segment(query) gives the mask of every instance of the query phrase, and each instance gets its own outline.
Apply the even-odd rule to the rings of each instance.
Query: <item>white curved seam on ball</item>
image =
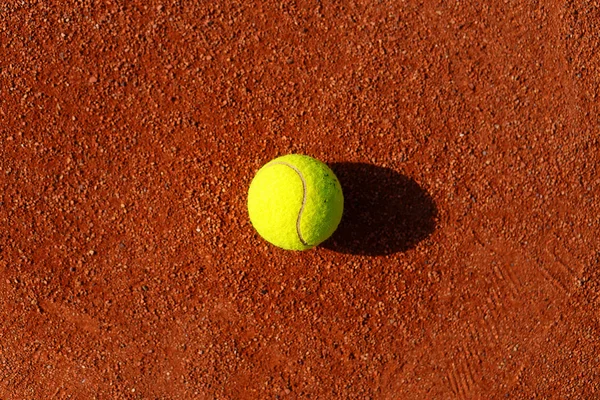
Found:
[[[306,182],[300,170],[294,166],[285,162],[277,161],[279,162],[273,162],[268,165],[283,165],[288,167],[292,169],[297,173],[301,180],[303,189],[303,198],[300,210],[299,211],[296,223],[296,228],[298,237],[301,243],[306,246],[310,246],[309,245],[302,236],[301,231],[301,218],[303,213],[307,198],[307,187]]]

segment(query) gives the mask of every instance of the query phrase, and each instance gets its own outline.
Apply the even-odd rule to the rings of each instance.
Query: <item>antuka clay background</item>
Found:
[[[7,0],[0,5],[0,399],[305,399],[596,398],[600,396],[600,244],[599,168],[600,4],[596,1],[335,1],[27,1]],[[248,221],[245,203],[248,184],[262,163],[286,153],[306,153],[332,165],[346,189],[346,215],[337,233],[320,248],[300,253],[282,251],[260,240]]]

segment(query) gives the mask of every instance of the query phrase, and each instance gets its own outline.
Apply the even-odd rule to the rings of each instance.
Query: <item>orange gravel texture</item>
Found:
[[[600,399],[600,2],[591,0],[391,1],[289,1],[4,0],[0,4],[0,399]],[[271,158],[290,153],[308,154],[329,164],[341,180],[347,203],[339,231],[319,248],[304,252],[285,252],[261,240],[247,219],[246,192],[254,173]]]

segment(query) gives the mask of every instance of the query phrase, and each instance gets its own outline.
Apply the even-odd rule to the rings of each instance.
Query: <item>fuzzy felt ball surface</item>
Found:
[[[329,167],[320,161],[305,155],[292,154],[280,157],[269,162],[260,169],[252,180],[248,193],[248,213],[253,226],[264,239],[281,248],[291,250],[304,250],[312,248],[331,236],[341,221],[343,210],[343,194],[339,181]]]

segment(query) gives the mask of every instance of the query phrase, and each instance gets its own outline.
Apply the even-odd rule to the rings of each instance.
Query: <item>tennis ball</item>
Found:
[[[257,172],[250,185],[248,193],[248,211],[251,222],[258,233],[270,243],[287,250],[304,250],[312,248],[330,237],[340,223],[343,211],[343,197],[341,185],[332,170],[323,163],[311,157],[304,155],[293,154],[277,158],[267,163]]]

